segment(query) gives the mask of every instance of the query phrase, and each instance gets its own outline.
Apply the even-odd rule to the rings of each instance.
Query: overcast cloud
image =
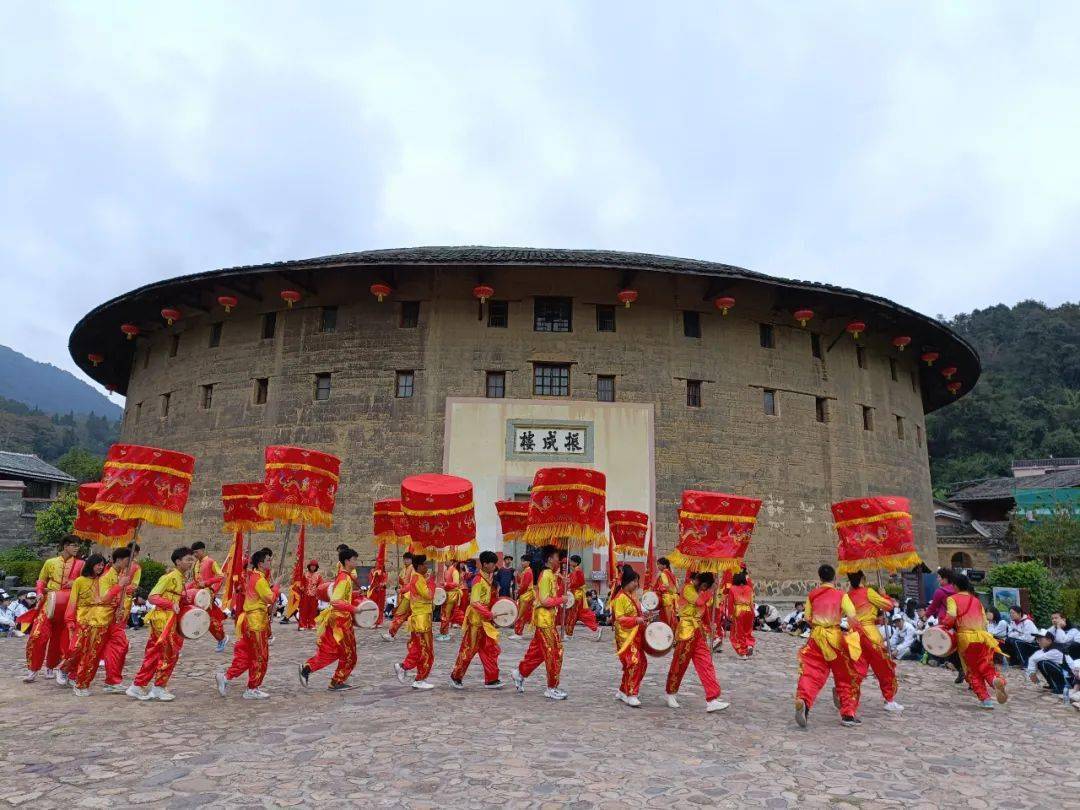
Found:
[[[637,250],[729,262],[771,274],[831,282],[881,294],[933,316],[1034,297],[1051,304],[1080,299],[1080,4],[1074,3],[558,3],[151,3],[9,3],[0,7],[0,252],[0,343],[74,371],[65,347],[70,328],[88,309],[121,292],[156,279],[219,267],[374,248],[431,244],[492,244]]]

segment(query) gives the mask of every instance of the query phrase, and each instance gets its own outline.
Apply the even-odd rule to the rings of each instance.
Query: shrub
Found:
[[[1065,614],[1073,624],[1080,624],[1080,588],[1061,589],[1061,599],[1062,609]]]
[[[139,595],[146,597],[160,578],[166,571],[165,565],[148,557],[144,557],[139,562],[141,570],[140,582],[138,591]]]
[[[19,586],[26,587],[32,587],[35,585],[43,564],[43,560],[32,559],[30,560],[13,560],[9,562],[0,563],[0,570],[3,570],[7,576],[12,576],[17,577]]]
[[[883,587],[886,594],[896,601],[900,601],[903,595],[903,588],[901,584],[897,583],[888,583]]]
[[[47,508],[35,514],[35,536],[38,541],[52,548],[56,548],[63,537],[71,532],[77,512],[76,495],[76,489],[70,489],[65,491]]]
[[[31,546],[25,545],[17,545],[0,552],[0,568],[3,568],[11,563],[27,561],[39,561],[39,556]]]
[[[1006,563],[990,569],[987,579],[987,585],[995,586],[1023,588],[1028,589],[1032,616],[1038,626],[1044,627],[1049,624],[1050,614],[1061,606],[1061,601],[1058,586],[1051,577],[1049,571],[1044,564],[1038,561]]]

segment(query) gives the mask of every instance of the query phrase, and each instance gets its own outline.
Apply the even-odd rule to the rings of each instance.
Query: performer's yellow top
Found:
[[[263,571],[253,571],[245,589],[245,596],[242,616],[237,619],[237,633],[245,628],[253,632],[264,631],[268,625],[268,616],[267,607],[276,601],[276,597]]]
[[[166,600],[174,606],[178,605],[184,589],[184,574],[176,568],[161,576],[149,594],[149,601],[153,602],[154,596]],[[174,612],[155,603],[154,609],[147,614],[147,620],[156,633],[162,633]]]
[[[712,597],[703,598],[691,581],[684,586],[682,593],[682,600],[679,606],[678,613],[679,620],[676,632],[677,639],[684,641],[692,638],[697,631],[703,627],[703,615]]]
[[[868,585],[865,589],[865,599],[861,593],[856,597],[856,593],[861,589],[855,589],[849,593],[849,598],[856,610],[856,614],[865,635],[874,643],[879,645],[883,643],[883,638],[878,628],[878,612],[891,610],[894,604],[891,598],[882,595]]]
[[[416,633],[430,632],[432,625],[432,594],[425,576],[414,572],[410,587],[410,600],[411,612],[408,620],[410,631]]]
[[[62,556],[56,556],[45,561],[38,576],[38,581],[44,582],[44,590],[49,591],[57,591],[62,589],[64,580],[65,568],[74,563],[74,557],[66,562]]]
[[[118,592],[110,597],[110,591],[115,585],[115,581],[110,585],[104,582],[105,576],[97,577],[79,576],[72,585],[68,611],[75,610],[76,622],[85,627],[105,627],[111,624],[119,596]]]
[[[557,599],[557,584],[554,572],[546,568],[541,573],[538,582],[535,587],[536,591],[535,605],[533,612],[533,624],[538,629],[545,629],[554,627],[557,608],[547,607],[546,603],[550,600]]]
[[[987,622],[984,610],[977,597],[963,592],[947,597],[946,604],[947,617],[944,623],[946,627],[955,628],[958,644],[962,650],[970,643],[981,643],[994,652],[1000,652],[998,641],[987,631]]]
[[[114,612],[113,622],[125,626],[131,609],[133,598],[141,579],[141,567],[132,562],[129,568],[131,579],[123,597],[123,609]],[[120,575],[114,567],[110,567],[100,578],[102,591],[106,592],[119,584]]]
[[[344,638],[345,631],[352,625],[352,610],[351,606],[353,586],[353,572],[349,572],[343,577],[344,571],[339,571],[330,590],[330,602],[320,613],[317,618],[317,636],[321,637],[328,627],[332,628],[335,639],[339,642]]]
[[[499,638],[498,629],[491,620],[490,608],[492,592],[490,575],[480,571],[470,590],[469,605],[465,613],[465,622],[467,627],[482,627],[486,635],[497,642]],[[486,618],[481,611],[487,612]]]
[[[637,619],[640,615],[636,601],[624,592],[620,591],[611,602],[611,608],[613,615],[612,623],[614,630],[616,651],[620,654],[630,645],[641,630],[640,625],[621,620]]]

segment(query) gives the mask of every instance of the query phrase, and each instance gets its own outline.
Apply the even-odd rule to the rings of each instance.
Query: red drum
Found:
[[[206,634],[209,630],[211,620],[208,612],[192,605],[186,605],[181,608],[177,618],[177,622],[180,635],[189,640],[195,640]]]
[[[499,597],[492,605],[491,610],[493,618],[493,623],[498,627],[504,628],[513,626],[517,620],[518,610],[516,602],[512,599],[508,597]]]
[[[659,608],[660,600],[659,595],[653,591],[644,591],[641,595],[640,604],[643,609],[647,611],[654,611]]]
[[[923,646],[929,654],[939,658],[948,658],[956,649],[957,644],[955,634],[939,626],[933,626],[925,629],[922,635]]]
[[[446,603],[447,599],[447,593],[443,587],[435,587],[432,598],[432,604],[435,606],[440,606]]]
[[[674,641],[674,632],[669,625],[663,622],[652,622],[645,626],[643,647],[647,654],[654,657],[661,657],[667,655],[673,647]]]
[[[59,617],[63,616],[66,611],[70,596],[70,590],[45,591],[44,608],[44,613],[50,620],[55,616]]]
[[[353,614],[353,623],[360,628],[369,629],[376,627],[379,616],[379,608],[376,602],[370,599],[362,598],[355,608]]]

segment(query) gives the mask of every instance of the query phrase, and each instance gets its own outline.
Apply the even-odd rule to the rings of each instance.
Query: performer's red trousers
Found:
[[[575,598],[573,606],[567,610],[566,627],[565,631],[567,636],[572,636],[575,626],[579,621],[594,633],[598,630],[598,622],[595,613],[585,605],[584,599]]]
[[[217,641],[221,642],[226,636],[224,628],[225,613],[214,603],[208,612],[211,620],[208,633]]]
[[[378,615],[376,627],[381,626],[384,620],[386,601],[386,587],[380,587],[374,589],[369,593],[368,597],[374,601],[378,607]]]
[[[560,675],[563,658],[563,646],[556,627],[537,628],[525,654],[518,667],[519,674],[526,679],[542,662],[545,666],[547,677],[547,686],[552,689],[559,685]]]
[[[336,685],[343,683],[348,679],[357,661],[356,641],[352,621],[341,621],[336,630],[342,634],[340,643],[335,637],[335,628],[332,622],[328,625],[318,640],[316,654],[305,663],[313,673],[335,662],[337,666],[330,683]]]
[[[859,676],[843,642],[832,661],[826,660],[815,639],[811,638],[798,653],[799,667],[799,676],[796,694],[796,698],[804,701],[808,709],[812,707],[817,696],[826,683],[831,672],[841,705],[839,713],[843,716],[854,716],[858,710],[859,690]]]
[[[489,637],[482,626],[476,626],[468,625],[464,629],[458,655],[451,676],[452,680],[462,681],[474,657],[478,654],[484,671],[484,683],[493,683],[499,680],[499,663],[500,647],[497,641]]]
[[[153,680],[155,686],[166,687],[178,661],[184,639],[173,624],[162,637],[151,625],[150,635],[147,641],[142,664],[133,681],[135,686],[145,687]]]
[[[461,595],[458,590],[448,593],[446,602],[441,606],[440,615],[440,634],[447,635],[450,631],[453,624],[460,624],[463,619],[463,612],[459,618],[457,609],[461,599]]]
[[[395,637],[400,628],[408,619],[411,614],[411,606],[410,602],[406,600],[401,600],[395,610],[388,631],[390,637]]]
[[[630,644],[619,656],[623,671],[619,690],[625,695],[629,696],[638,695],[642,681],[647,669],[647,657],[643,650],[642,641],[643,628],[640,628],[636,637]]]
[[[230,666],[225,674],[226,680],[232,680],[247,672],[248,676],[247,685],[249,689],[257,689],[263,681],[267,670],[269,656],[268,633],[267,629],[259,630],[251,630],[245,627],[235,645],[233,658]]]
[[[721,688],[716,676],[711,654],[705,637],[704,630],[699,628],[688,640],[676,640],[666,685],[666,693],[670,695],[677,694],[686,671],[692,659],[696,673],[704,689],[706,702],[720,698]]]
[[[66,654],[70,643],[68,628],[63,614],[56,615],[50,620],[40,609],[27,637],[26,656],[27,669],[32,672],[37,672],[44,666],[49,669],[57,669]]]
[[[76,688],[85,689],[89,687],[97,671],[108,630],[108,626],[91,626],[77,625],[73,637],[71,648],[59,668],[66,673]]]
[[[754,648],[756,641],[753,634],[754,620],[754,613],[751,609],[736,613],[732,622],[730,638],[732,646],[737,655],[746,655]]]
[[[518,616],[514,628],[515,635],[522,636],[526,625],[531,622],[533,610],[533,599],[518,598]]]
[[[965,678],[980,701],[990,698],[990,689],[998,678],[1004,679],[993,666],[993,649],[981,642],[966,642],[958,639],[958,646],[961,658],[964,664]]]
[[[309,596],[305,594],[299,598],[298,615],[298,630],[309,629],[315,628],[318,611],[318,599],[316,595]]]
[[[406,656],[401,665],[404,670],[409,671],[416,668],[416,680],[421,681],[426,679],[430,673],[434,662],[432,630],[420,632],[411,632]]]
[[[102,655],[105,662],[105,683],[109,685],[120,685],[123,680],[123,669],[129,649],[129,643],[124,623],[115,622],[108,627]]]
[[[884,645],[874,643],[864,635],[861,640],[861,657],[853,663],[857,677],[855,685],[856,691],[861,694],[861,683],[867,676],[868,672],[872,670],[878,682],[881,693],[886,703],[894,700],[898,687],[895,664]],[[857,696],[856,703],[861,699]]]

